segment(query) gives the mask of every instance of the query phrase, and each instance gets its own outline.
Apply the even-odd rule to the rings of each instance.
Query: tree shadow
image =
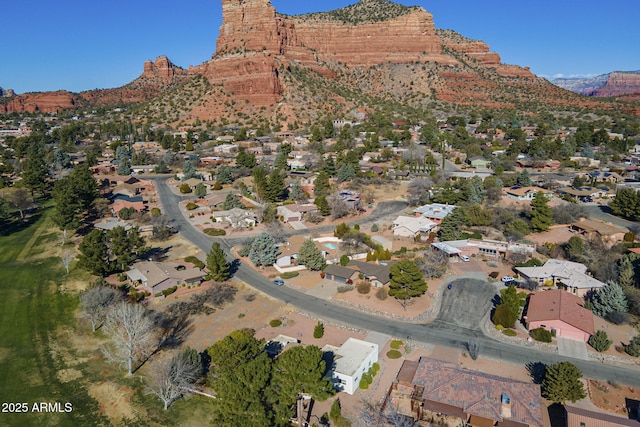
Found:
[[[528,362],[525,367],[529,373],[534,384],[541,384],[544,378],[546,370],[546,365],[542,362]]]
[[[638,420],[640,420],[640,401],[630,398],[625,398],[625,407],[626,407],[629,419]]]
[[[554,403],[548,407],[548,411],[550,422],[551,427],[564,427],[566,424],[566,412],[564,406],[558,403]]]
[[[39,210],[31,215],[27,215],[24,219],[20,218],[15,218],[3,220],[0,220],[0,236],[8,236],[14,233],[19,232],[29,227],[39,220],[42,216],[42,212],[43,211]]]
[[[241,261],[239,259],[235,259],[229,263],[229,269],[230,277],[232,277],[236,274],[239,269],[241,265]]]
[[[160,337],[158,346],[158,350],[165,349],[171,349],[178,348],[194,330],[193,322],[186,313],[178,313],[170,314],[162,312],[155,312],[153,316],[154,323],[158,328],[160,332]]]
[[[154,247],[149,249],[149,250],[140,255],[139,259],[147,259],[153,261],[162,261],[167,259],[167,254],[172,248],[172,246],[168,246],[167,248]]]

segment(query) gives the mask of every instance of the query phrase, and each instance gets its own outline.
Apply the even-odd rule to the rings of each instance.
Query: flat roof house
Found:
[[[335,388],[340,391],[353,395],[358,388],[362,375],[368,371],[374,363],[378,362],[378,345],[373,343],[353,338],[349,338],[345,343],[333,352],[333,364],[331,372],[331,378]]]
[[[442,204],[438,203],[434,203],[432,204],[424,205],[417,208],[412,211],[417,215],[428,219],[436,223],[436,224],[440,224],[444,218],[450,214],[457,206],[455,205]]]
[[[583,306],[584,302],[582,298],[561,290],[548,290],[530,294],[526,315],[522,317],[526,322],[529,330],[536,329],[541,327],[550,331],[555,330],[556,336],[580,340],[586,342],[594,332],[594,322],[593,313]]]

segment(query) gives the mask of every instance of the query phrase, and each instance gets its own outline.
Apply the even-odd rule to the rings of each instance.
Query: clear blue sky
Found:
[[[0,50],[0,87],[13,89],[19,92],[65,89],[73,91],[121,86],[136,78],[142,71],[143,61],[165,54],[176,64],[185,68],[208,60],[215,51],[215,42],[221,22],[221,0],[184,0],[180,2],[161,0],[114,0],[104,1],[82,0],[22,0],[4,2],[0,7],[3,46]],[[401,4],[422,6],[433,14],[436,27],[452,29],[466,36],[487,42],[492,50],[499,53],[505,63],[529,66],[534,73],[548,77],[558,75],[595,75],[617,70],[629,71],[640,70],[640,0],[611,0],[607,2],[591,0],[537,0],[528,2],[509,0],[474,1],[462,0],[398,0]],[[351,4],[356,0],[271,0],[279,13],[294,14],[333,9]]]

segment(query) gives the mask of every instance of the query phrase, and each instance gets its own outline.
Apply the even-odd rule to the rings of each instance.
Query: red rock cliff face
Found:
[[[142,78],[170,80],[174,78],[178,75],[185,75],[186,71],[180,67],[176,67],[166,56],[160,56],[155,59],[155,63],[149,60],[145,61],[143,68],[144,70],[141,76]]]
[[[0,106],[0,112],[4,113],[19,112],[25,112],[34,113],[38,112],[51,113],[56,113],[67,109],[71,109],[76,107],[80,100],[76,95],[66,91],[58,91],[54,92],[28,93],[19,95],[8,101],[8,103]]]
[[[625,73],[615,72],[610,74],[609,78],[603,87],[601,87],[592,92],[591,96],[602,97],[615,97],[620,96],[640,94],[640,74],[636,73]]]

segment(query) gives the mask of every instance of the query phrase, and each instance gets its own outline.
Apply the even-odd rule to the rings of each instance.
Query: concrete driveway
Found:
[[[559,354],[562,356],[570,357],[583,360],[589,360],[588,352],[586,347],[586,343],[582,341],[563,337],[557,337],[558,349]]]

